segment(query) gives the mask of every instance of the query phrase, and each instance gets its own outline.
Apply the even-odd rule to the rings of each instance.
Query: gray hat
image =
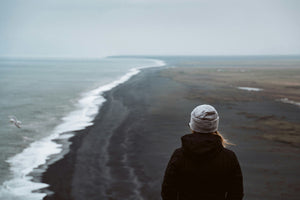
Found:
[[[189,125],[192,130],[196,132],[203,133],[212,133],[218,130],[219,118],[218,114],[215,108],[209,105],[203,104],[204,105],[197,106],[191,113],[191,117]]]

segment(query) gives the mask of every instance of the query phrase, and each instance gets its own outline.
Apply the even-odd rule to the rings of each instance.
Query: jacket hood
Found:
[[[214,135],[209,133],[208,134],[202,133],[191,133],[193,134],[189,134],[182,136],[181,140],[182,142],[182,147],[184,154],[185,154],[192,159],[201,159],[199,160],[206,159],[211,159],[215,157],[224,149],[222,145],[221,139],[218,135]]]

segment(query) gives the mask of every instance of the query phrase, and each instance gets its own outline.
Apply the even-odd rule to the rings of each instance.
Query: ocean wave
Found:
[[[145,68],[165,66],[165,62],[160,60],[150,60],[154,62],[154,64],[139,67],[130,69],[129,72],[122,76],[121,78],[110,83],[99,87],[82,95],[82,97],[76,104],[76,110],[70,113],[62,119],[62,123],[55,128],[50,136],[34,142],[20,153],[8,159],[7,161],[10,165],[10,169],[13,175],[13,178],[4,182],[2,186],[0,186],[0,199],[13,200],[42,200],[47,194],[40,192],[36,192],[39,190],[48,187],[48,185],[43,183],[34,182],[31,173],[37,168],[46,164],[50,157],[51,156],[62,153],[63,147],[62,145],[55,142],[54,140],[61,139],[68,139],[74,135],[70,132],[81,130],[89,126],[93,125],[93,121],[98,112],[101,105],[106,101],[102,94],[107,91],[108,91],[121,84],[127,81],[138,73]],[[61,134],[63,133],[69,133],[67,134]]]

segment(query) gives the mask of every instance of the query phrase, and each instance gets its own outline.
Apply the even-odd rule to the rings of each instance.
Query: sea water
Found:
[[[35,200],[42,199],[46,194],[34,191],[47,187],[47,185],[32,180],[31,173],[37,168],[45,165],[50,156],[56,154],[60,154],[62,150],[61,144],[56,143],[55,140],[65,138],[69,138],[73,134],[61,134],[83,129],[90,126],[101,105],[105,100],[101,94],[126,81],[139,72],[141,68],[149,67],[164,66],[162,61],[147,59],[115,58],[106,58],[97,60],[0,60],[0,153],[0,199],[27,200]],[[8,121],[11,115],[16,116],[18,120],[22,121],[21,128],[18,128]]]

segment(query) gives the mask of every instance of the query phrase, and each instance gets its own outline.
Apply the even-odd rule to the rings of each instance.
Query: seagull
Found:
[[[32,138],[28,138],[30,137],[23,136],[23,140],[24,142],[27,141],[34,141],[34,139]]]
[[[20,121],[19,122],[15,116],[9,116],[10,121],[9,119],[9,121],[15,125],[16,127],[21,128],[21,126],[19,126],[23,123]]]

